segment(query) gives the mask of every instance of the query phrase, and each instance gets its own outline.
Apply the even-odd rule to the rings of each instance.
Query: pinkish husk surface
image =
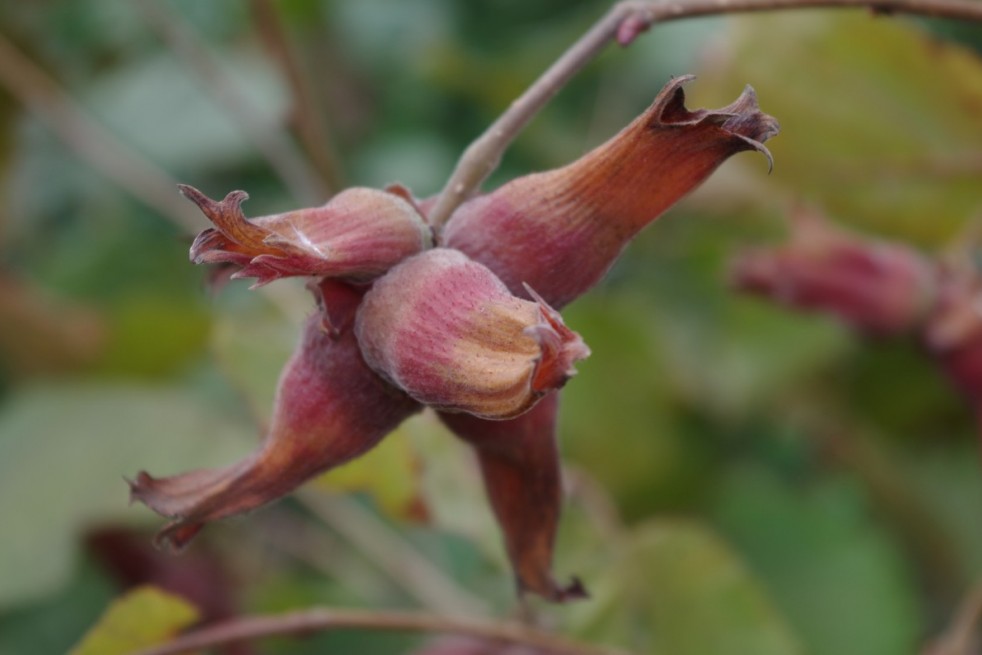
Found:
[[[165,478],[155,478],[141,471],[131,483],[131,497],[172,520],[158,533],[158,542],[181,549],[207,522],[258,508],[290,492],[315,475],[357,457],[373,447],[399,423],[420,408],[417,403],[379,378],[363,363],[347,314],[353,313],[362,293],[339,282],[324,281],[316,288],[333,312],[331,325],[348,325],[341,333],[324,330],[324,316],[320,311],[308,318],[299,346],[281,375],[270,428],[258,448],[241,461],[225,468],[197,470]]]
[[[574,374],[573,363],[590,353],[579,337],[564,325],[559,315],[541,301],[529,301],[513,296],[491,271],[456,251],[438,248],[422,253],[400,264],[371,288],[357,313],[356,332],[365,359],[375,371],[422,403],[441,410],[466,412],[483,418],[508,419],[527,411],[544,394],[560,387]]]
[[[326,276],[367,283],[404,259],[433,245],[432,231],[413,205],[400,195],[374,189],[356,187],[342,191],[321,207],[302,209],[248,220],[243,213],[240,204],[249,196],[241,191],[233,191],[222,201],[211,200],[192,187],[182,186],[182,193],[198,205],[215,226],[199,234],[191,248],[191,260],[199,264],[231,263],[242,268],[232,276],[236,278],[257,278],[256,287],[286,276]]]
[[[514,294],[525,297],[524,284],[530,285],[549,304],[558,310],[593,286],[604,275],[629,241],[642,229],[707,178],[724,160],[741,151],[756,150],[771,158],[762,142],[778,133],[777,121],[759,110],[755,94],[749,86],[733,104],[717,110],[686,110],[682,86],[691,76],[675,78],[662,89],[649,109],[613,138],[566,167],[518,178],[490,193],[473,199],[457,209],[442,233],[443,245],[457,249],[494,271]]]

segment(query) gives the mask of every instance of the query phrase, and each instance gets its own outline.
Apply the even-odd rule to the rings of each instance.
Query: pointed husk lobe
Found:
[[[232,276],[238,278],[256,277],[258,286],[286,276],[325,276],[365,283],[383,274],[401,260],[433,245],[432,231],[414,206],[401,195],[369,188],[356,187],[343,190],[323,206],[296,210],[248,220],[242,212],[241,203],[249,197],[244,191],[232,191],[221,201],[212,200],[193,187],[181,185],[181,192],[196,204],[215,226],[200,233],[191,247],[190,257],[196,264],[232,264],[242,268]]]
[[[644,227],[708,177],[725,159],[741,151],[756,150],[771,158],[762,142],[778,133],[777,121],[759,110],[754,92],[749,86],[733,104],[718,110],[686,110],[682,86],[691,76],[675,78],[662,89],[649,109],[613,138],[564,168],[520,177],[490,193],[467,202],[454,213],[442,234],[445,246],[458,249],[493,270],[516,295],[524,296],[523,284],[528,284],[557,310],[589,289],[604,275],[627,243]]]
[[[500,421],[483,420],[467,414],[440,413],[440,418],[455,434],[474,448],[481,470],[487,495],[503,533],[507,552],[515,573],[519,593],[533,593],[556,603],[586,597],[586,591],[576,578],[564,587],[557,583],[552,576],[553,549],[562,505],[562,489],[560,461],[556,435],[558,393],[550,393],[528,412],[515,419]]]
[[[366,366],[360,354],[351,326],[351,315],[361,298],[361,292],[342,283],[326,280],[315,287],[323,305],[330,307],[333,330],[325,330],[326,315],[323,310],[309,317],[299,345],[280,378],[271,425],[259,447],[242,461],[220,469],[202,469],[164,478],[155,478],[141,471],[131,483],[131,496],[172,521],[159,532],[158,541],[176,548],[182,547],[208,522],[255,509],[290,492],[315,475],[363,454],[420,407],[412,399],[385,383]]]

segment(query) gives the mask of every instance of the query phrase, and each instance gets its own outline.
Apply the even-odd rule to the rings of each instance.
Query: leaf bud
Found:
[[[460,250],[493,270],[514,294],[523,295],[522,283],[530,284],[553,307],[560,308],[592,287],[607,271],[626,245],[638,232],[702,182],[724,161],[740,151],[757,150],[772,160],[762,142],[778,133],[777,120],[759,110],[755,93],[749,86],[733,104],[717,110],[687,110],[681,85],[693,78],[686,76],[673,79],[660,92],[649,109],[611,139],[564,168],[519,177],[489,194],[474,198],[457,209],[443,230],[443,244]]]

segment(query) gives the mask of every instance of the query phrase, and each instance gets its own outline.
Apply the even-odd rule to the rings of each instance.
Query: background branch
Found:
[[[316,86],[312,80],[309,68],[298,50],[299,39],[289,29],[281,15],[283,5],[272,0],[251,0],[250,5],[256,32],[278,65],[291,93],[292,106],[291,125],[305,152],[329,189],[336,190],[344,187],[343,167],[339,159],[337,146],[332,135],[324,103],[319,101]],[[318,81],[323,87],[326,76],[319,71]]]
[[[537,113],[570,79],[591,61],[613,40],[626,46],[641,33],[657,23],[684,18],[720,14],[808,8],[865,8],[881,14],[902,13],[956,19],[982,21],[982,3],[978,0],[669,0],[658,2],[627,1],[616,4],[577,41],[518,98],[464,151],[429,215],[432,225],[439,226],[445,223],[456,208],[478,190],[479,186],[497,167],[504,152],[517,135]]]
[[[485,601],[466,590],[423,555],[399,533],[387,526],[373,514],[360,508],[351,500],[314,491],[302,490],[297,494],[306,507],[355,546],[405,591],[425,606],[442,614],[453,616],[487,616],[492,610]]]
[[[187,70],[198,78],[203,89],[214,97],[226,112],[244,128],[245,136],[251,140],[296,200],[306,205],[322,204],[328,196],[327,188],[314,173],[299,150],[285,133],[258,112],[249,98],[238,89],[206,42],[202,40],[184,18],[163,3],[147,0],[139,0],[136,4],[149,26],[159,34],[172,51],[184,64]]]
[[[339,610],[322,608],[272,616],[259,616],[240,618],[190,632],[164,645],[140,651],[133,655],[170,655],[264,637],[302,634],[343,629],[365,629],[401,632],[425,632],[458,635],[537,648],[555,655],[631,655],[625,651],[580,643],[514,623],[496,623],[476,620],[447,618],[429,614],[409,612],[382,612],[355,610]]]
[[[36,115],[78,156],[126,192],[193,234],[203,228],[206,222],[196,208],[181,197],[177,190],[177,182],[168,174],[127,147],[109,131],[90,117],[55,80],[12,44],[4,35],[0,34],[0,83],[15,98]]]
[[[925,655],[971,655],[976,644],[979,622],[982,617],[982,581],[978,581],[966,593],[948,627],[935,643],[926,650]]]

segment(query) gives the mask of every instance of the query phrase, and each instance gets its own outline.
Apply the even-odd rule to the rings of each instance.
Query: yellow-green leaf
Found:
[[[321,476],[314,481],[315,488],[334,491],[367,492],[371,494],[378,505],[385,513],[396,518],[419,519],[427,515],[420,491],[420,465],[413,447],[404,429],[399,429],[390,435],[377,447],[365,455]]]
[[[734,19],[730,52],[714,57],[691,90],[701,106],[731,98],[747,82],[756,88],[763,109],[781,120],[782,133],[767,144],[775,158],[775,171],[768,182],[786,188],[794,197],[824,206],[832,216],[870,230],[935,246],[950,240],[980,209],[979,179],[982,172],[982,121],[978,120],[982,99],[982,59],[963,47],[934,40],[913,22],[892,18],[875,18],[863,13],[797,13]],[[769,194],[771,202],[787,204],[787,194]]]
[[[198,609],[183,599],[151,586],[145,586],[133,590],[113,602],[98,621],[71,651],[69,655],[123,655],[165,642],[178,632],[199,620]]]

